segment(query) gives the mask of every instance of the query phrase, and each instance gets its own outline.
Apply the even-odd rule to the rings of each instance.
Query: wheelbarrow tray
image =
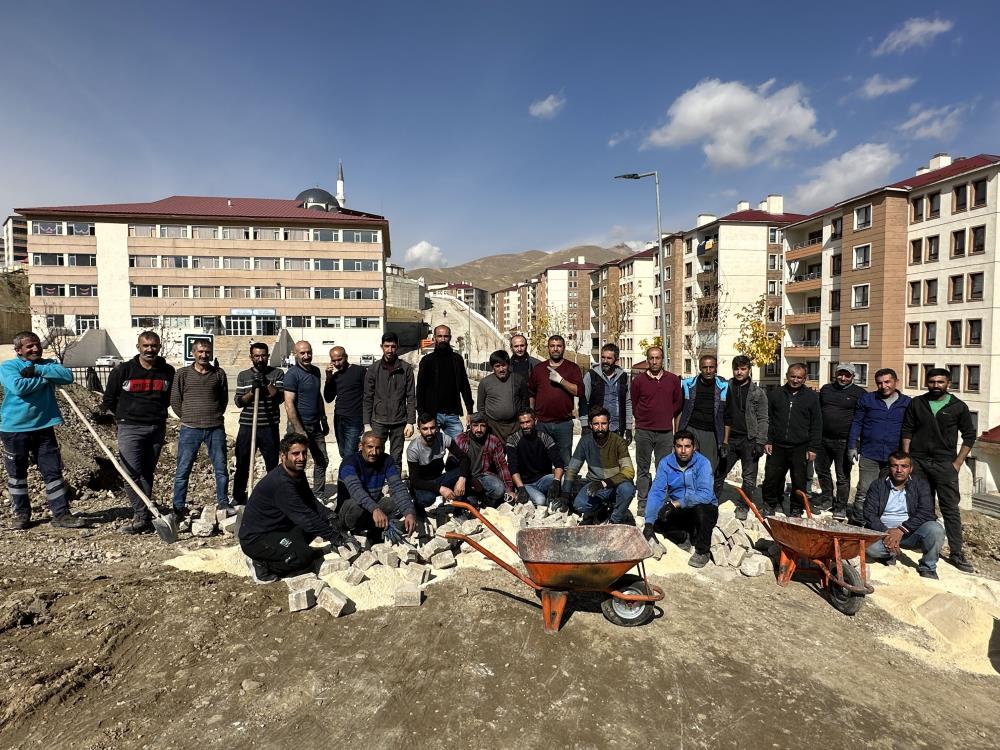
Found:
[[[794,551],[802,557],[810,559],[835,559],[834,540],[839,542],[839,555],[841,559],[850,559],[859,556],[862,544],[866,547],[884,537],[884,533],[829,520],[819,520],[815,518],[780,518],[772,516],[768,518],[772,537],[776,543]]]
[[[522,529],[517,533],[517,549],[528,574],[538,585],[546,588],[577,591],[604,591],[638,563],[653,554],[639,529],[633,525],[611,524],[597,526],[571,527],[538,527]]]

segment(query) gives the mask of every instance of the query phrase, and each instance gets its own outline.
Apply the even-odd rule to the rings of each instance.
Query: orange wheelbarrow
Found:
[[[648,623],[655,615],[653,604],[665,597],[663,589],[647,581],[643,561],[653,554],[639,529],[630,525],[611,524],[598,526],[525,528],[518,531],[516,546],[475,508],[467,503],[454,501],[453,506],[470,512],[515,553],[519,556],[527,571],[525,575],[466,535],[449,531],[445,538],[462,540],[537,592],[541,600],[545,633],[558,633],[570,592],[600,592],[606,594],[601,606],[605,618],[620,626],[638,626]],[[624,575],[636,565],[639,569],[640,576]]]
[[[814,519],[807,495],[800,490],[795,491],[801,496],[807,518],[788,518],[764,517],[742,489],[736,488],[742,499],[766,529],[780,549],[780,556],[777,578],[778,585],[786,586],[801,564],[810,563],[816,568],[805,568],[801,572],[818,576],[832,605],[843,614],[852,615],[859,611],[865,600],[865,596],[874,592],[874,588],[867,581],[866,546],[885,538],[885,533],[832,521],[824,522]],[[860,572],[847,561],[855,557],[860,558]]]

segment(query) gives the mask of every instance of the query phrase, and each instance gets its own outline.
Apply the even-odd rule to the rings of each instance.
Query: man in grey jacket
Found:
[[[758,463],[764,452],[769,426],[767,395],[764,390],[751,381],[751,360],[742,354],[733,358],[733,377],[729,382],[728,395],[724,415],[724,441],[719,447],[720,461],[715,478],[715,495],[719,497],[727,476],[737,461],[741,461],[742,491],[752,499],[757,485]],[[741,520],[746,520],[749,508],[741,499],[735,499],[736,515]]]
[[[590,369],[584,376],[584,393],[580,400],[579,412],[582,430],[589,429],[586,416],[592,406],[602,406],[608,410],[610,415],[610,431],[622,436],[627,446],[631,444],[633,436],[633,426],[632,403],[629,392],[629,377],[618,364],[619,356],[619,347],[613,343],[606,343],[600,351],[600,367]]]
[[[389,453],[397,467],[402,466],[404,441],[412,437],[416,408],[415,383],[411,365],[397,358],[398,338],[395,333],[387,332],[382,337],[383,357],[369,366],[365,377],[363,403],[363,418],[366,432],[372,431],[385,442],[387,437],[390,444]]]
[[[504,443],[512,435],[518,431],[517,415],[521,410],[528,408],[529,396],[525,377],[511,371],[509,354],[503,350],[497,350],[490,355],[489,362],[493,372],[482,379],[479,384],[476,403],[479,411],[485,415],[490,430]]]

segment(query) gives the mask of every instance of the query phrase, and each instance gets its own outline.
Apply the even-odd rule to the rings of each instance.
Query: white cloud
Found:
[[[946,140],[954,136],[958,131],[962,124],[963,117],[968,109],[968,105],[948,105],[934,109],[923,109],[918,105],[914,105],[909,109],[913,116],[908,120],[897,126],[898,130],[908,137],[914,139]]]
[[[408,248],[405,254],[405,259],[408,264],[419,267],[441,268],[448,264],[440,248],[425,240],[422,240]]]
[[[682,94],[671,105],[668,111],[669,122],[647,134],[642,147],[669,147],[700,142],[709,164],[719,168],[743,168],[764,162],[774,161],[784,153],[799,148],[820,145],[834,136],[834,131],[824,134],[816,129],[816,114],[806,98],[800,84],[794,84],[771,92],[775,80],[769,80],[755,90],[740,82],[723,82],[718,79],[706,79]]]
[[[875,74],[865,81],[864,85],[860,88],[860,94],[866,99],[874,99],[884,95],[893,94],[906,90],[912,86],[917,82],[917,78],[905,76],[894,80],[883,78],[880,74]]]
[[[613,148],[627,140],[631,139],[635,134],[633,130],[627,130],[615,133],[609,138],[607,146]]]
[[[901,156],[884,143],[866,143],[858,146],[808,171],[811,180],[795,188],[792,204],[797,211],[814,211],[849,197],[877,187],[885,183],[892,169],[900,163]]]
[[[561,93],[553,93],[543,99],[532,102],[529,107],[529,114],[534,117],[542,119],[553,119],[562,109],[566,103],[566,97]]]
[[[901,53],[913,47],[921,47],[929,45],[935,37],[952,29],[955,24],[949,20],[920,18],[910,18],[904,22],[902,26],[890,32],[874,51],[875,56],[893,53]]]

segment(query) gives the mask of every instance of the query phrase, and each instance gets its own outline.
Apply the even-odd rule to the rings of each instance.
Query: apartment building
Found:
[[[492,295],[484,289],[476,287],[469,281],[453,283],[436,283],[428,285],[427,290],[433,292],[443,293],[456,298],[470,306],[473,310],[488,319],[492,319]]]
[[[583,255],[572,260],[546,269],[539,276],[537,299],[538,308],[548,314],[550,319],[555,318],[565,322],[565,329],[562,333],[566,340],[568,350],[580,353],[589,353],[591,348],[591,334],[590,273],[599,267],[594,263],[587,263]]]
[[[23,216],[11,215],[6,218],[3,225],[2,248],[3,265],[6,269],[28,265],[27,234],[27,222]]]
[[[508,336],[520,331],[520,296],[517,284],[493,293],[492,298],[493,321],[496,328],[503,334]]]
[[[624,302],[621,298],[619,288],[620,266],[622,259],[612,259],[600,265],[589,273],[591,317],[591,360],[599,363],[600,347],[609,342],[620,344],[619,338],[623,329],[622,320],[625,308]]]
[[[536,314],[539,308],[539,291],[541,280],[536,277],[517,283],[518,307],[517,330],[525,334],[529,333],[532,329]]]
[[[132,351],[137,332],[152,327],[175,339],[188,332],[270,339],[288,327],[293,337],[310,339],[317,347],[337,342],[356,354],[377,353],[385,316],[384,263],[390,254],[389,225],[385,217],[343,208],[339,200],[326,191],[315,187],[292,199],[235,198],[175,196],[147,203],[36,207],[16,209],[26,219],[33,324],[42,331],[58,324],[80,331],[99,327],[108,331],[120,352]]]
[[[385,263],[386,307],[396,307],[420,312],[426,308],[426,285],[423,277],[411,279],[405,276],[405,269],[401,266],[391,263]]]
[[[756,303],[761,295],[766,295],[769,316],[775,331],[780,327],[782,279],[783,228],[802,219],[804,215],[784,212],[782,195],[770,195],[754,209],[745,201],[739,203],[735,212],[719,218],[709,214],[699,214],[696,228],[683,233],[683,252],[671,267],[679,267],[681,277],[674,281],[681,291],[681,341],[671,342],[681,350],[679,371],[683,375],[696,374],[698,357],[710,353],[717,357],[720,374],[729,375],[739,330],[738,313]],[[778,361],[754,375],[763,385],[779,384]]]
[[[621,365],[626,371],[645,361],[645,348],[643,342],[651,345],[656,336],[660,336],[659,276],[657,248],[651,247],[619,261],[619,297],[622,302],[622,330],[619,343],[621,350]],[[666,273],[668,281],[671,277],[671,268],[667,264]],[[670,312],[666,312],[668,327],[670,323]],[[670,348],[669,335],[665,347]]]

